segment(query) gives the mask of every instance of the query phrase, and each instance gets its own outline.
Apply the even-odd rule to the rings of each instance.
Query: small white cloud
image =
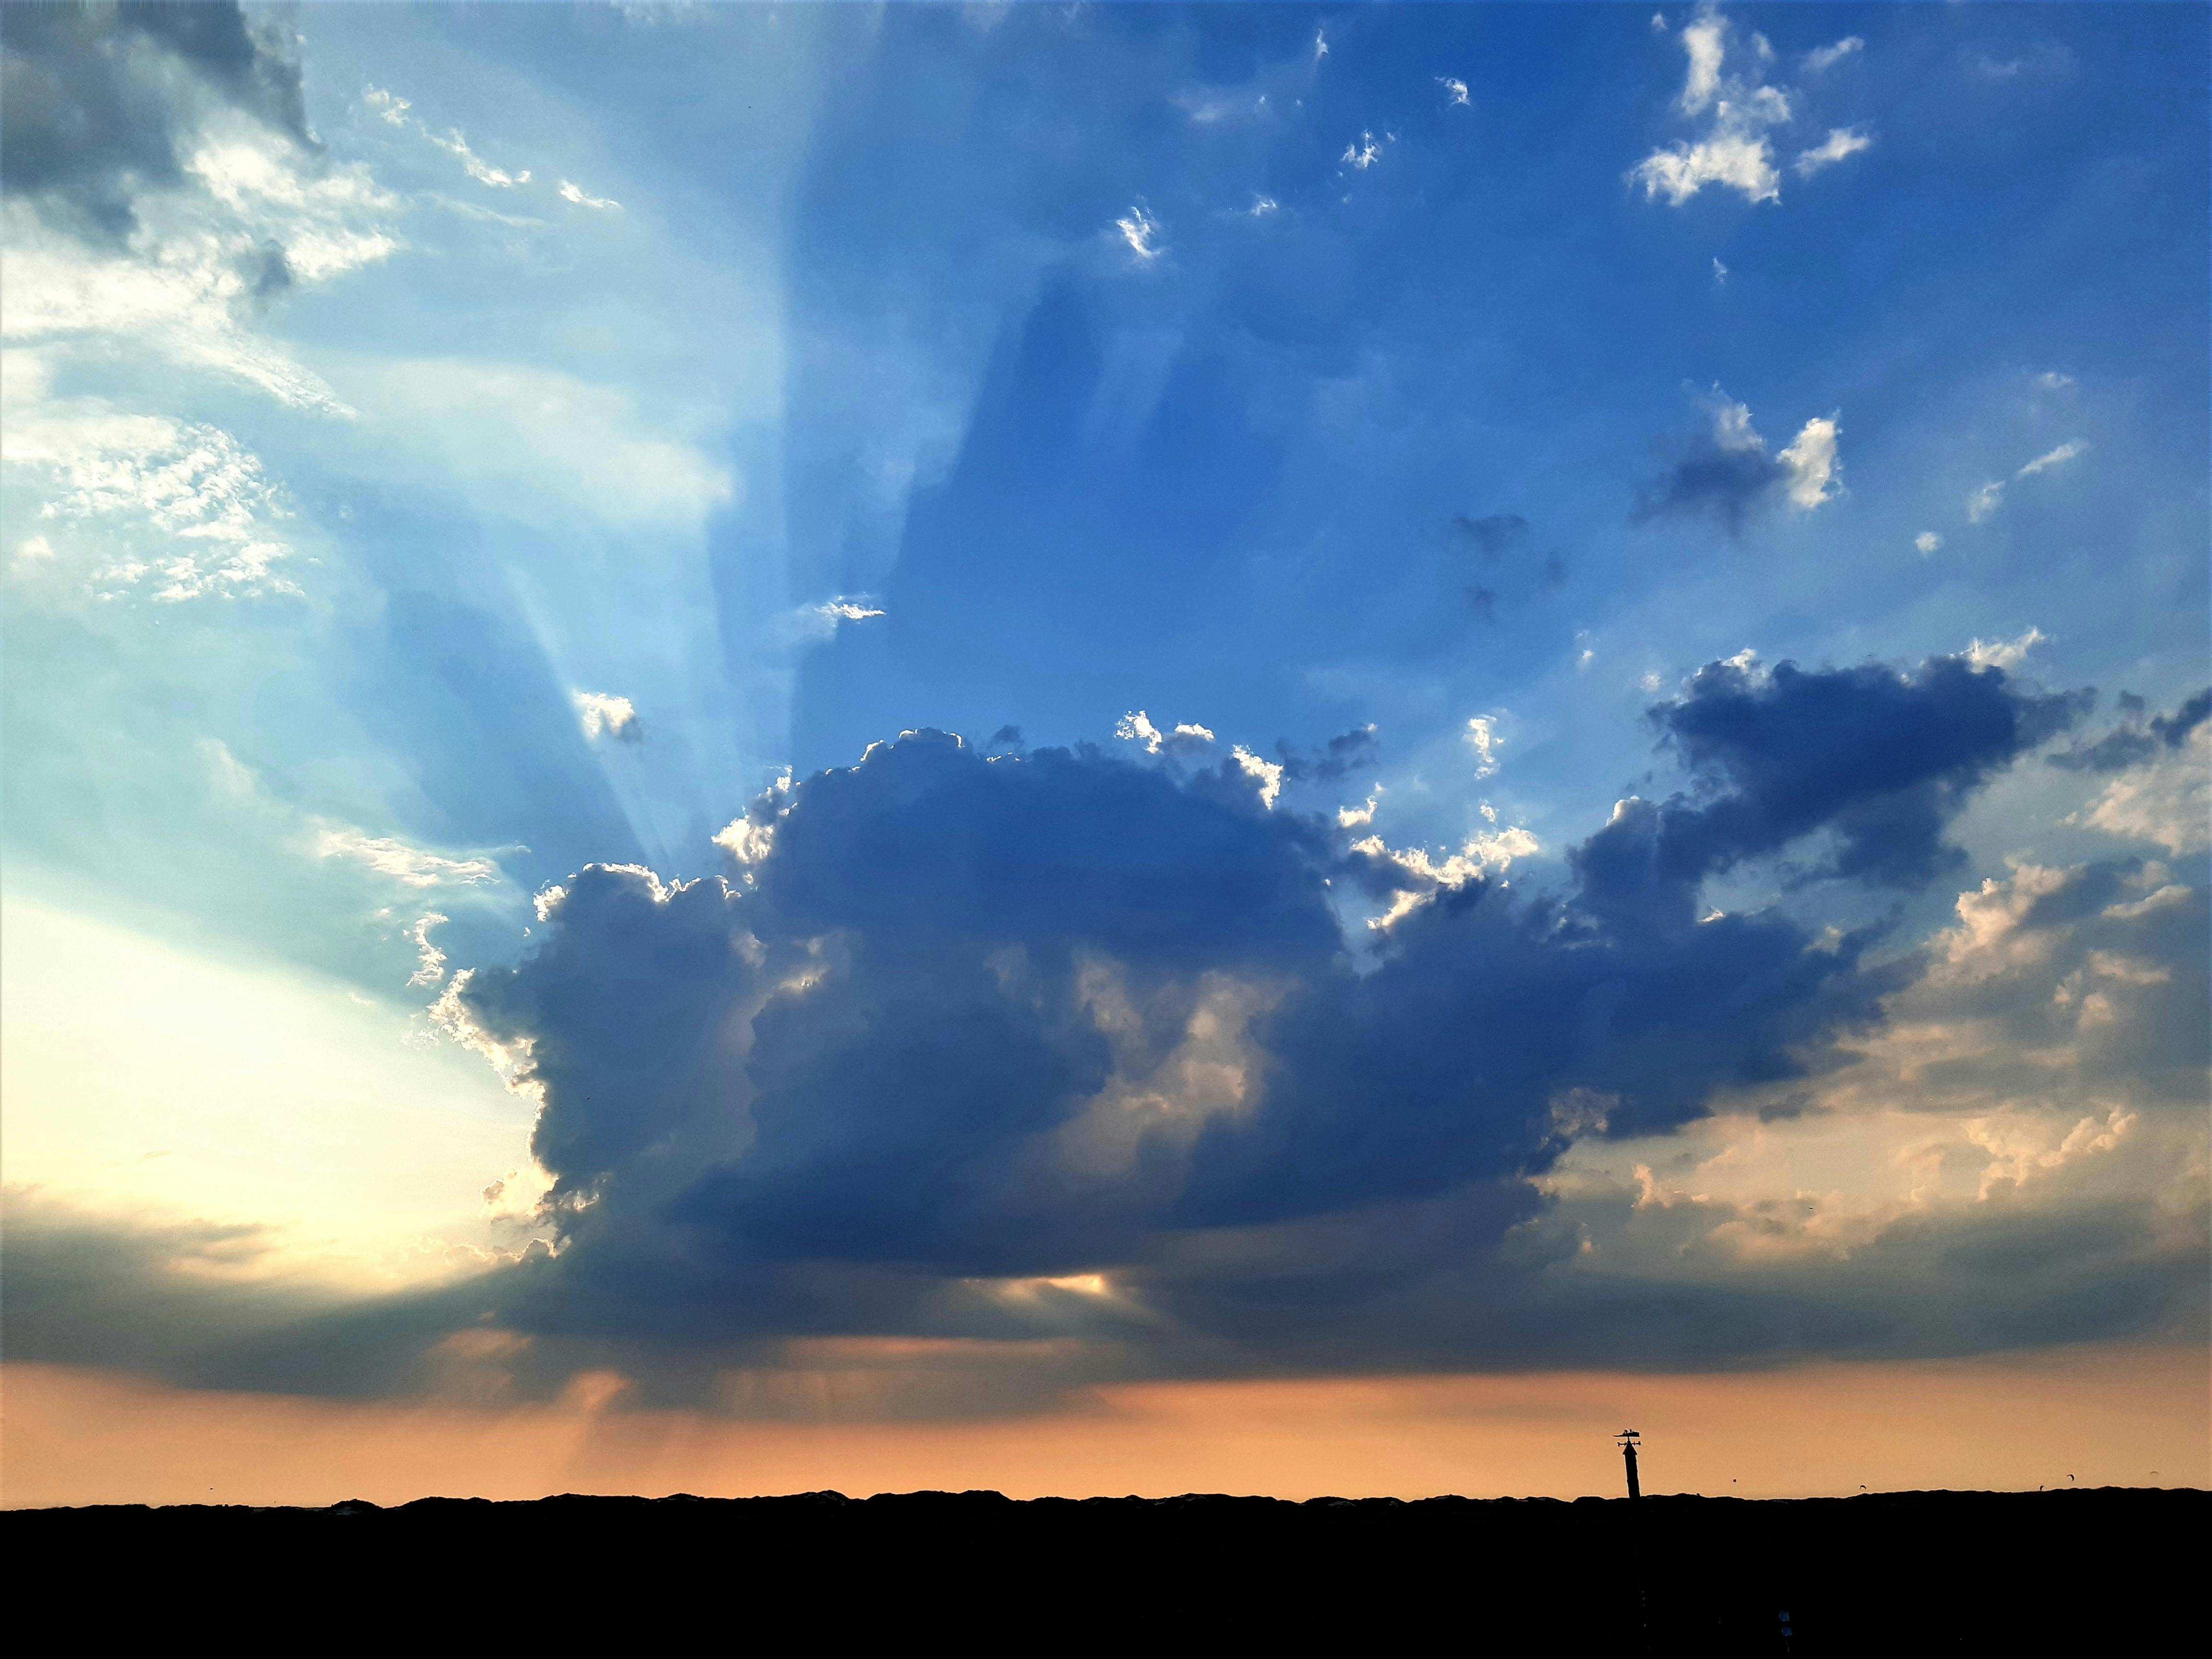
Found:
[[[1794,171],[1801,177],[1808,176],[1870,148],[1875,141],[1862,128],[1832,128],[1820,145],[1801,152],[1794,163]]]
[[[580,726],[586,739],[596,739],[603,734],[618,739],[634,738],[639,732],[634,705],[626,696],[573,690],[569,696],[578,714]]]
[[[1273,198],[1262,194],[1255,194],[1250,205],[1245,211],[1249,217],[1260,218],[1278,213],[1280,204]]]
[[[1480,778],[1491,776],[1498,769],[1498,750],[1501,741],[1497,733],[1493,717],[1478,716],[1469,718],[1462,738],[1479,757],[1475,776]]]
[[[1317,63],[1329,54],[1330,48],[1322,28],[1317,27],[1314,40],[1312,51],[1314,61]]]
[[[35,562],[54,558],[54,550],[46,537],[34,534],[18,545],[15,556],[19,560]]]
[[[2043,390],[2052,391],[2062,389],[2076,384],[2073,376],[2056,371],[2045,371],[2037,375],[2035,384]]]
[[[1984,641],[1978,637],[1972,641],[1966,654],[1976,668],[1995,667],[2009,670],[2018,667],[2025,659],[2029,650],[2037,644],[2047,642],[2047,638],[2037,627],[2032,627],[2013,641]]]
[[[750,866],[763,862],[772,852],[776,826],[775,823],[759,823],[741,816],[710,838],[713,844],[723,848],[738,864]]]
[[[318,857],[348,859],[413,888],[483,885],[500,879],[498,866],[488,858],[453,859],[417,848],[393,837],[370,837],[351,828],[331,828],[319,832],[315,845]]]
[[[1788,496],[1792,507],[1808,512],[1841,493],[1834,477],[1841,470],[1836,450],[1839,428],[1836,416],[1809,419],[1791,445],[1780,451],[1777,459],[1789,470]]]
[[[412,107],[411,101],[383,89],[368,85],[363,92],[363,103],[374,112],[388,124],[397,127],[404,127],[410,124],[406,112]]]
[[[1923,556],[1933,555],[1943,546],[1943,538],[1930,529],[1918,533],[1914,539],[1914,546]]]
[[[475,154],[459,129],[453,128],[444,137],[425,131],[425,136],[433,144],[452,155],[460,161],[467,175],[490,188],[512,188],[530,182],[532,174],[527,169],[514,174],[491,165]]]
[[[814,614],[833,625],[840,622],[857,622],[885,616],[887,611],[872,605],[867,595],[854,598],[840,597],[814,608]]]
[[[1262,805],[1271,810],[1279,795],[1285,769],[1282,764],[1266,761],[1242,744],[1232,748],[1232,757],[1244,774],[1260,783],[1259,794]]]
[[[1698,113],[1715,102],[1720,86],[1729,23],[1716,12],[1705,9],[1680,32],[1688,63],[1685,82],[1678,106],[1685,115]]]
[[[1377,160],[1380,153],[1370,131],[1363,131],[1359,138],[1348,145],[1340,159],[1341,162],[1356,169],[1365,170]]]
[[[1347,829],[1370,826],[1373,823],[1383,787],[1378,784],[1361,808],[1339,807],[1336,816],[1340,827]]]
[[[1815,48],[1804,54],[1801,64],[1807,73],[1820,74],[1840,61],[1863,51],[1864,40],[1856,35],[1845,37],[1829,46]]]
[[[1729,273],[1727,266],[1717,255],[1711,259],[1712,276],[1715,286],[1725,285]]]
[[[1650,21],[1650,27],[1653,33],[1663,33],[1667,32],[1668,25],[1662,14],[1655,11]]]
[[[444,915],[434,912],[422,915],[407,932],[407,937],[417,948],[418,965],[407,981],[410,987],[428,987],[438,985],[445,977],[447,954],[428,939],[429,930],[450,920]]]
[[[2014,477],[2024,478],[2072,461],[2083,453],[2088,446],[2083,441],[2075,440],[2062,444],[2022,465]]]
[[[1133,204],[1127,216],[1116,219],[1114,225],[1131,251],[1140,260],[1149,262],[1159,257],[1165,251],[1159,240],[1161,227],[1142,204]]]
[[[1970,524],[1980,525],[1996,513],[2002,506],[2005,485],[2000,481],[1990,481],[1981,485],[1969,495],[1966,503],[1966,514]]]
[[[562,198],[574,204],[601,210],[620,210],[622,205],[618,201],[610,198],[593,197],[572,182],[563,179],[560,185],[558,192]]]
[[[1769,133],[1790,124],[1796,115],[1790,90],[1762,82],[1773,49],[1760,35],[1751,36],[1748,73],[1727,73],[1732,26],[1708,4],[1679,31],[1688,64],[1675,108],[1684,118],[1705,118],[1704,133],[1669,147],[1657,148],[1629,172],[1628,178],[1644,186],[1647,199],[1662,198],[1678,208],[1711,185],[1735,190],[1751,202],[1778,201],[1780,179]]]
[[[1470,91],[1467,83],[1458,77],[1440,76],[1435,79],[1446,91],[1448,98],[1448,106],[1471,106]]]
[[[1147,754],[1160,754],[1164,748],[1171,752],[1185,751],[1213,744],[1217,740],[1213,730],[1193,722],[1180,723],[1164,732],[1152,723],[1144,710],[1127,713],[1116,725],[1115,736],[1122,740],[1139,743]]]

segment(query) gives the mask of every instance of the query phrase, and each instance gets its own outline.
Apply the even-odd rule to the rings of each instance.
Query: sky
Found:
[[[1649,1491],[2212,1482],[2212,519],[2208,16],[2197,6],[313,6],[8,7],[0,100],[0,1165],[6,1238],[0,1503],[975,1485],[1015,1491],[1610,1491],[1613,1429],[1642,1419]]]

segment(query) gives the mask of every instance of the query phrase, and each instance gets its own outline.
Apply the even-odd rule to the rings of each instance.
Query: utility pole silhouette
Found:
[[[1628,1497],[1632,1500],[1641,1498],[1638,1466],[1638,1446],[1640,1439],[1637,1431],[1624,1430],[1616,1437],[1624,1453]]]

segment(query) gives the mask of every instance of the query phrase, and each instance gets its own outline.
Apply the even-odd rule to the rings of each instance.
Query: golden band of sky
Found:
[[[2212,1484],[2212,1364],[2196,1348],[2087,1347],[1966,1361],[1819,1365],[1761,1373],[1667,1376],[1601,1373],[1130,1385],[1097,1389],[1079,1409],[1044,1417],[924,1423],[751,1421],[695,1413],[623,1409],[620,1393],[580,1387],[562,1403],[499,1408],[432,1401],[362,1403],[177,1390],[93,1370],[33,1365],[5,1368],[0,1501],[9,1508],[124,1502],[325,1504],[350,1496],[389,1504],[433,1493],[525,1498],[560,1492],[711,1495],[993,1488],[1017,1497],[1223,1491],[1281,1495],[1577,1495],[1620,1491],[1613,1431],[1634,1426],[1645,1437],[1644,1491],[1771,1497],[1905,1489]]]

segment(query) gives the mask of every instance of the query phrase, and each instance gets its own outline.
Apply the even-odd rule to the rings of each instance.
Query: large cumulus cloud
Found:
[[[1591,1363],[1698,1365],[1796,1352],[1939,1352],[2167,1328],[2187,1293],[2202,1195],[2147,1189],[2145,1170],[2186,1146],[2203,1091],[2203,872],[2132,859],[2054,873],[2026,865],[1960,899],[1958,926],[1924,943],[1826,924],[1822,896],[1895,895],[1950,866],[1944,830],[1982,781],[2072,724],[2082,705],[1960,658],[1903,669],[1713,664],[1650,717],[1685,781],[1666,800],[1627,803],[1536,880],[1437,865],[1281,806],[1248,764],[1085,748],[989,755],[934,732],[874,746],[858,765],[772,789],[720,836],[727,873],[679,884],[634,866],[592,866],[544,895],[532,954],[461,978],[441,1012],[540,1103],[533,1149],[552,1181],[541,1245],[490,1273],[362,1316],[341,1312],[170,1370],[194,1380],[306,1388],[501,1386],[552,1394],[576,1370],[614,1367],[650,1397],[785,1410],[823,1366],[873,1412],[1012,1409],[1091,1378],[1292,1369]],[[1860,1213],[1756,1192],[1674,1193],[1667,1172],[1708,1129],[1848,1121],[1875,1137],[1924,1112],[1980,1187]],[[1756,868],[1775,902],[1742,902]]]
[[[551,1309],[562,1285],[601,1301],[598,1321],[683,1279],[695,1319],[730,1334],[787,1320],[821,1287],[898,1284],[914,1318],[951,1283],[1083,1274],[1155,1258],[1175,1241],[1448,1199],[1475,1209],[1492,1242],[1535,1206],[1526,1183],[1577,1137],[1659,1132],[1700,1115],[1713,1092],[1799,1076],[1829,1065],[1837,1036],[1869,1023],[1894,972],[1866,965],[1871,934],[1820,933],[1777,910],[1698,917],[1704,878],[1821,836],[1838,878],[1909,884],[1943,864],[1942,826],[1983,777],[2069,723],[2076,706],[1955,658],[1908,671],[1713,665],[1652,717],[1691,781],[1667,803],[1628,803],[1572,855],[1563,890],[1526,893],[1488,877],[1432,883],[1322,820],[1269,809],[1248,770],[1139,762],[1084,749],[991,757],[935,732],[877,746],[860,764],[770,793],[723,840],[740,858],[730,878],[668,885],[641,869],[592,866],[546,900],[546,943],[524,963],[471,975],[447,1010],[543,1100],[535,1149],[552,1177],[566,1248],[541,1267],[533,1305]],[[1344,916],[1363,892],[1393,917],[1367,939],[1348,938]],[[851,1310],[814,1306],[803,1318],[834,1326]]]

